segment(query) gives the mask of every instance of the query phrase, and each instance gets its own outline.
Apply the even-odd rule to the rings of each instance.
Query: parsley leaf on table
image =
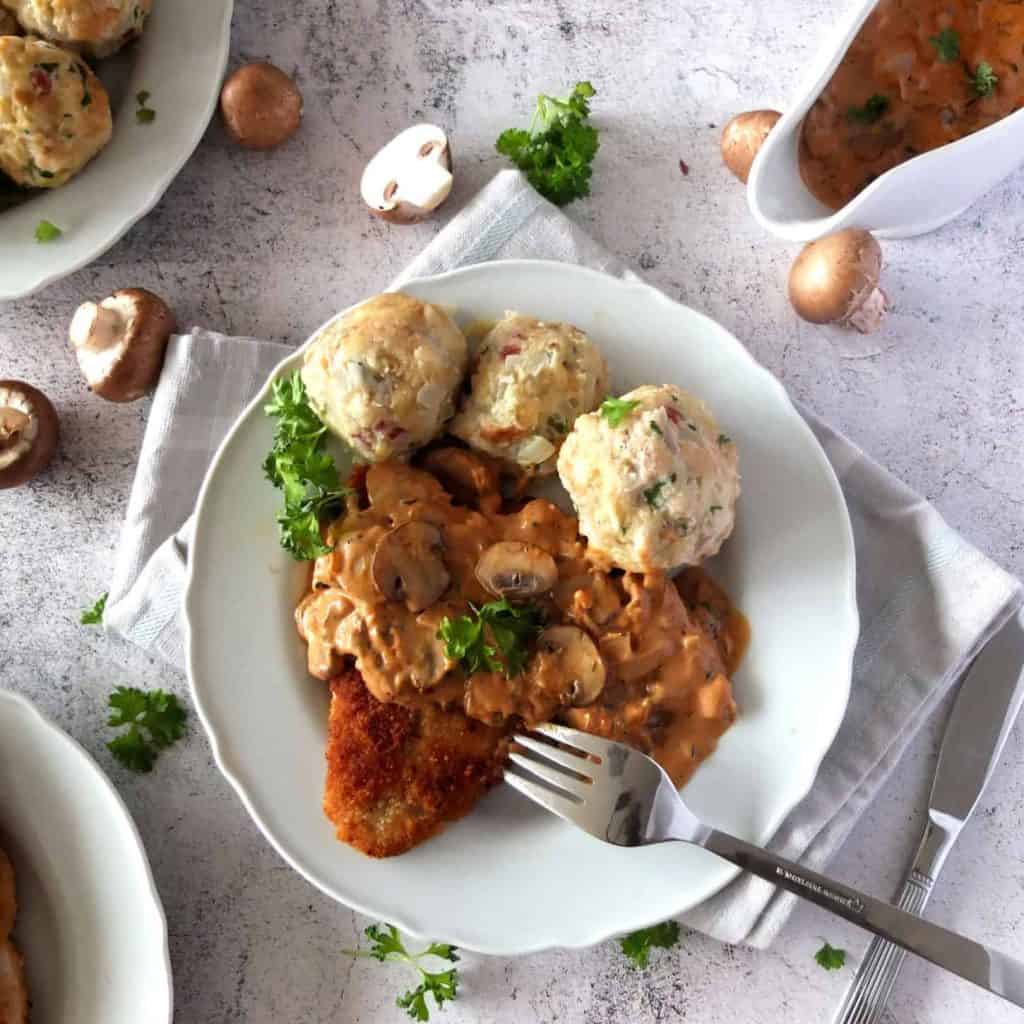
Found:
[[[613,427],[619,426],[630,413],[639,405],[639,401],[619,399],[609,396],[602,403],[599,409],[600,415]]]
[[[886,95],[876,93],[871,96],[862,107],[850,107],[847,112],[848,120],[868,125],[873,124],[880,120],[889,109],[890,101]]]
[[[937,58],[940,63],[949,63],[957,59],[960,54],[960,42],[958,34],[948,26],[936,35],[929,37],[929,41],[935,48],[937,52]]]
[[[326,428],[310,405],[300,372],[273,382],[271,400],[265,407],[265,413],[276,420],[274,444],[263,465],[266,478],[283,492],[285,507],[277,516],[281,544],[296,560],[311,560],[331,550],[321,539],[320,522],[340,514],[343,499],[350,491],[342,485],[334,459],[323,447]]]
[[[676,921],[667,921],[631,933],[619,939],[622,951],[636,968],[642,969],[648,967],[651,948],[670,948],[678,943],[680,936],[680,928]]]
[[[458,985],[458,971],[454,968],[445,971],[431,972],[421,967],[420,960],[431,957],[453,963],[460,961],[455,947],[447,943],[435,942],[419,953],[411,953],[407,951],[395,925],[371,925],[364,931],[370,942],[369,949],[344,950],[347,954],[357,957],[374,959],[383,962],[405,962],[419,972],[420,982],[418,986],[405,992],[397,998],[396,1005],[404,1010],[413,1020],[426,1021],[431,1017],[427,996],[433,995],[437,1008],[442,1008],[443,1004],[456,998]]]
[[[120,763],[131,770],[145,773],[151,771],[160,750],[167,748],[184,735],[186,714],[175,696],[160,690],[147,692],[131,687],[117,687],[107,700],[112,713],[108,716],[108,725],[117,728],[127,726],[127,730],[106,745]]]
[[[825,942],[815,955],[815,960],[821,967],[827,970],[836,970],[840,969],[845,965],[846,953],[844,949],[832,947],[828,942]]]
[[[84,625],[97,625],[102,624],[108,593],[104,593],[94,604],[92,607],[82,610],[80,618],[80,623]]]
[[[969,76],[970,86],[977,95],[981,97],[989,96],[994,92],[999,79],[990,64],[983,61],[978,64],[973,74]]]
[[[496,143],[496,151],[506,156],[525,174],[529,182],[543,196],[559,207],[589,194],[593,160],[599,148],[598,131],[589,122],[589,101],[596,91],[588,81],[578,82],[570,94],[563,99],[540,94],[529,130],[509,129],[501,133]]]
[[[470,603],[470,614],[453,618],[446,616],[442,619],[437,635],[445,643],[447,657],[459,662],[468,675],[483,671],[494,672],[503,671],[510,679],[523,671],[529,658],[529,646],[542,629],[542,611],[533,604],[515,605],[503,599],[490,602],[478,608]]]

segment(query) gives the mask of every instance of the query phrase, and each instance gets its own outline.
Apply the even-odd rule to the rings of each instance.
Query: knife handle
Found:
[[[833,1020],[833,1024],[878,1024],[893,989],[906,954],[902,948],[886,940],[876,937],[869,946],[854,978]],[[935,879],[956,839],[960,829],[946,829],[929,820],[913,864],[896,904],[901,909],[919,916],[928,902]]]

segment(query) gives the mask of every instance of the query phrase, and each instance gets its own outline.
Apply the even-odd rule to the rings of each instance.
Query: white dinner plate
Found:
[[[0,301],[22,298],[89,264],[109,248],[155,206],[201,140],[216,105],[228,55],[233,0],[156,0],[143,36],[110,61],[92,62],[102,80],[110,87],[115,127],[110,144],[77,176],[62,188],[39,191],[17,206],[0,212]],[[62,238],[42,245],[35,240],[36,225],[44,219],[63,229]],[[156,119],[147,125],[136,122],[136,94],[149,91],[148,105],[156,111]]]
[[[262,413],[266,387],[234,426],[214,460],[199,499],[186,602],[189,625],[189,670],[196,701],[219,765],[272,845],[315,886],[352,907],[410,931],[485,953],[511,955],[560,946],[582,946],[680,914],[720,889],[737,871],[705,851],[672,845],[626,850],[603,845],[500,786],[444,834],[397,858],[375,861],[338,842],[321,809],[328,708],[327,687],[306,675],[304,650],[293,625],[292,609],[305,584],[305,570],[278,547],[274,517],[280,497],[263,477],[261,464],[272,442],[272,422]],[[706,399],[739,447],[743,486],[736,531],[710,568],[752,622],[752,643],[734,682],[740,717],[684,792],[700,817],[746,839],[765,842],[806,793],[844,715],[858,630],[852,533],[842,494],[825,455],[779,384],[720,326],[649,287],[570,265],[536,261],[486,263],[406,285],[404,291],[454,309],[460,323],[498,317],[507,309],[576,324],[596,341],[608,359],[615,394],[645,383],[674,383]],[[299,367],[297,353],[280,364],[274,376]]]
[[[74,740],[44,718],[25,698],[0,690],[0,843],[15,865],[19,908],[13,937],[24,955],[32,1008],[30,1024],[169,1024],[172,1011],[172,985],[165,918],[138,832],[117,792],[95,762]]]

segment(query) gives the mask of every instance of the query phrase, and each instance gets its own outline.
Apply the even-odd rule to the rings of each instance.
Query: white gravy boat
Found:
[[[1024,108],[967,137],[915,157],[884,173],[835,213],[818,201],[802,183],[798,163],[800,132],[805,115],[825,87],[860,28],[879,0],[861,0],[837,27],[833,38],[813,62],[798,98],[767,137],[753,165],[748,181],[748,202],[755,219],[772,234],[790,241],[809,241],[848,227],[864,228],[883,238],[911,237],[935,230],[954,218],[1024,162]]]

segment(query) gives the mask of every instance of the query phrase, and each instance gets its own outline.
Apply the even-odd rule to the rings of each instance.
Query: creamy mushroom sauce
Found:
[[[529,499],[510,509],[502,505],[496,472],[468,452],[432,452],[429,465],[448,481],[444,463],[460,467],[455,476],[473,475],[474,507],[456,503],[434,475],[398,462],[376,463],[365,475],[365,495],[326,531],[334,550],[313,563],[310,588],[296,609],[297,630],[308,645],[308,668],[313,677],[329,680],[351,659],[377,700],[461,706],[469,716],[497,726],[520,718],[532,724],[557,717],[578,728],[629,743],[655,756],[679,786],[712,751],[737,714],[729,678],[747,645],[747,623],[722,590],[701,570],[688,570],[675,582],[658,573],[624,573],[588,552],[575,520],[544,499]],[[559,574],[550,592],[531,599],[543,610],[547,625],[572,625],[588,633],[599,650],[607,678],[601,695],[589,706],[573,707],[573,679],[567,677],[558,653],[536,644],[523,674],[512,678],[484,671],[468,675],[448,658],[437,632],[443,617],[466,614],[470,602],[478,606],[494,598],[476,578],[477,562],[492,543],[514,541],[532,544],[553,556]],[[407,522],[433,523],[441,535],[440,570],[451,579],[441,596],[427,607],[412,612],[405,600],[388,600],[374,581],[374,555],[383,538]],[[426,594],[431,580],[420,580]]]
[[[799,165],[805,184],[818,199],[831,209],[839,209],[882,173],[919,154],[957,140],[999,120],[1024,105],[1024,4],[1002,0],[880,0],[804,121]],[[989,95],[981,95],[971,82],[982,63],[989,65],[997,79]]]

